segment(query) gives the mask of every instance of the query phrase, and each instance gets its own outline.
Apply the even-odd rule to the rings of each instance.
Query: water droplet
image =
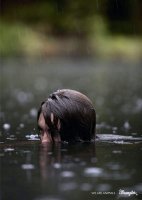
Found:
[[[55,169],[60,169],[61,168],[61,164],[59,163],[54,163],[54,165],[53,165]]]
[[[33,100],[33,96],[32,93],[28,93],[23,91],[17,91],[16,89],[15,94],[17,100],[20,104],[24,104],[32,101]]]
[[[19,126],[20,128],[24,128],[25,125],[22,123],[20,123]]]
[[[53,152],[49,152],[46,154],[51,155],[53,154]]]
[[[6,123],[4,125],[3,123],[3,127],[5,130],[9,130],[11,126],[10,124]]]
[[[112,127],[112,131],[115,135],[118,129],[117,127]]]
[[[140,98],[136,100],[136,105],[134,111],[136,113],[137,113],[142,111],[142,98],[141,100]]]
[[[33,117],[37,117],[37,109],[36,108],[32,108],[30,111],[30,116]]]
[[[129,130],[131,127],[128,121],[125,121],[123,126],[125,130]]]

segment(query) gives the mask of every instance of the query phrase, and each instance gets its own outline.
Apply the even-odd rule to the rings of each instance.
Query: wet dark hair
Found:
[[[61,90],[57,90],[57,91],[50,94],[49,98],[42,102],[38,112],[37,120],[39,119],[40,113],[44,113],[43,114],[45,121],[49,128],[51,135],[54,136],[58,133],[60,134],[61,140],[62,141],[72,142],[77,141],[90,141],[91,139],[95,139],[96,116],[95,110],[90,99],[83,94],[74,90],[67,89],[63,89]],[[54,117],[51,122],[51,115],[53,115]],[[60,123],[60,129],[59,126],[59,121]]]

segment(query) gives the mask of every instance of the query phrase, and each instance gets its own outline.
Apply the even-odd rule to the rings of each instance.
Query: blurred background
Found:
[[[40,0],[42,1],[34,0],[1,0],[0,37],[0,52],[1,56],[21,55],[32,56],[70,55],[89,55],[105,57],[136,59],[141,57],[142,45],[141,35],[142,33],[142,2],[139,0],[92,0],[85,1],[79,0],[74,1],[60,0]]]
[[[142,72],[142,1],[138,0],[90,0],[86,1],[82,0],[71,1],[63,0],[0,0],[0,97],[1,105],[0,110],[1,136],[6,134],[12,135],[19,134],[36,133],[36,119],[37,109],[41,101],[45,98],[54,90],[62,88],[70,88],[79,90],[89,96],[92,100],[96,108],[97,114],[97,133],[111,133],[141,135],[142,126],[141,122],[142,112],[142,93],[141,88],[142,82],[141,78]]]

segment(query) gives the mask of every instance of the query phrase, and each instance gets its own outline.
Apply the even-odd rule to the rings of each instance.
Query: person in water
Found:
[[[96,119],[96,114],[95,110],[91,101],[88,97],[81,93],[77,91],[68,89],[62,89],[55,92],[54,92],[44,101],[42,102],[38,112],[37,120],[38,124],[38,128],[40,133],[41,143],[48,142],[59,142],[64,141],[68,142],[87,141],[91,141],[91,139],[95,139]]]

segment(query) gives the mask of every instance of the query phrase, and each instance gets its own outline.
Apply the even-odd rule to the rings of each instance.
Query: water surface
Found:
[[[19,58],[15,59],[1,59],[0,64],[0,158],[0,199],[29,200],[54,200],[103,199],[141,199],[142,189],[142,175],[141,171],[142,161],[142,145],[141,141],[142,133],[142,125],[141,121],[142,115],[142,92],[141,88],[142,82],[141,75],[142,73],[141,62],[131,63],[127,61],[102,61],[93,59],[83,58],[74,59],[68,58],[32,59]],[[95,143],[83,143],[71,144],[41,145],[38,136],[36,121],[37,109],[41,101],[47,97],[51,91],[63,88],[69,88],[78,90],[84,93],[90,97],[96,109],[97,115],[97,134],[100,134]],[[121,191],[129,192],[133,191],[137,193],[126,197]]]
[[[46,144],[42,145],[38,142],[19,142],[5,145],[0,147],[1,169],[1,199],[16,199],[14,200],[23,199],[32,199],[39,200],[48,199],[46,200],[55,199],[96,199],[122,199],[123,196],[118,193],[121,189],[129,192],[134,191],[139,195],[131,195],[128,199],[139,199],[142,192],[141,169],[142,161],[141,157],[142,151],[142,143],[136,144],[127,143],[120,144],[104,142],[106,143],[99,142],[93,143],[81,143],[69,145],[70,144]]]

